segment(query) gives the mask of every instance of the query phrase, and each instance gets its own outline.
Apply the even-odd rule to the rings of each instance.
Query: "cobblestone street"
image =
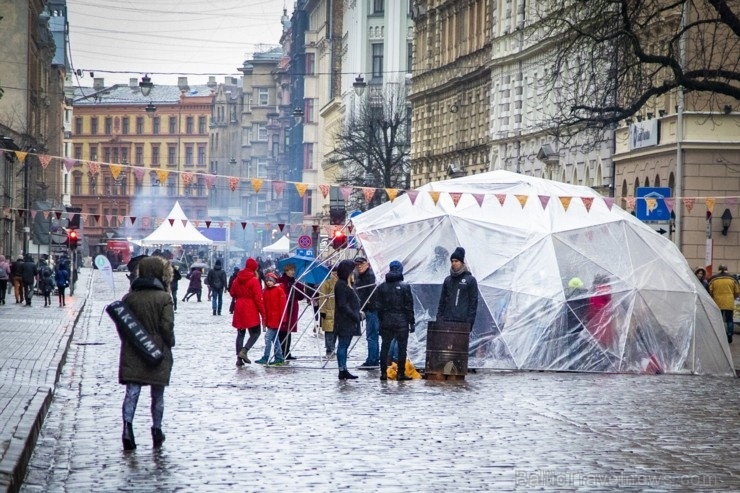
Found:
[[[93,276],[88,300],[76,326],[65,364],[21,491],[457,491],[557,490],[568,491],[652,490],[740,490],[740,463],[735,459],[740,422],[740,396],[737,379],[683,376],[590,375],[534,372],[477,372],[462,382],[379,382],[378,371],[352,371],[360,377],[357,381],[338,381],[335,360],[322,369],[323,342],[307,330],[293,343],[298,360],[283,368],[266,368],[255,364],[235,368],[234,339],[225,297],[224,316],[212,316],[210,302],[178,302],[172,385],[165,390],[164,447],[157,452],[151,448],[148,389],[143,390],[134,424],[138,450],[124,453],[121,444],[121,406],[124,389],[117,381],[119,338],[103,307],[115,298],[98,274]],[[361,363],[366,353],[363,341],[349,354],[352,366]],[[116,273],[116,298],[120,298],[129,285],[123,273]],[[249,357],[257,360],[264,344],[261,338]]]

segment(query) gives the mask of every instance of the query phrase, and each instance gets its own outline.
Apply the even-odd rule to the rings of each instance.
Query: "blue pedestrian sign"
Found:
[[[671,197],[671,189],[668,187],[638,187],[636,193],[635,214],[637,219],[648,222],[657,221],[670,221],[670,211],[667,206],[664,199]]]
[[[298,248],[300,249],[296,249],[296,255],[306,257],[313,257],[314,253],[313,249],[307,248],[309,249],[304,249]]]

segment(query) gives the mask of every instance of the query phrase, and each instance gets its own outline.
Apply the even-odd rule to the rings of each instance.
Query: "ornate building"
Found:
[[[73,157],[76,161],[71,172],[71,201],[73,206],[81,207],[85,223],[83,234],[92,255],[110,238],[143,238],[157,226],[156,220],[164,219],[178,199],[187,216],[194,221],[208,218],[208,192],[204,177],[208,170],[209,121],[211,114],[214,88],[207,85],[189,86],[186,77],[180,77],[177,86],[154,85],[149,96],[142,95],[137,79],[131,79],[129,84],[120,84],[106,87],[103,79],[95,79],[93,87],[75,87],[72,137]],[[132,224],[127,217],[142,218]]]

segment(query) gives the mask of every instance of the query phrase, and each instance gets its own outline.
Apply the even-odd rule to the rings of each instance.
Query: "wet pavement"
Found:
[[[151,449],[148,390],[143,390],[134,424],[138,450],[123,453],[120,440],[123,387],[117,383],[118,339],[112,323],[101,310],[114,297],[99,277],[93,277],[89,296],[74,331],[65,364],[20,491],[400,491],[591,491],[740,490],[740,463],[735,459],[740,421],[740,396],[737,379],[687,376],[589,375],[534,372],[479,372],[460,382],[379,382],[378,371],[352,371],[361,378],[354,381],[337,381],[335,360],[322,369],[323,341],[306,329],[294,346],[299,359],[284,368],[235,367],[234,338],[229,316],[213,317],[209,301],[179,303],[176,321],[175,365],[171,385],[166,389],[164,427],[167,438],[162,450]],[[361,341],[350,356],[350,364],[361,364],[366,352]],[[127,288],[125,274],[115,273],[118,297]],[[263,346],[261,339],[249,357],[257,360]]]

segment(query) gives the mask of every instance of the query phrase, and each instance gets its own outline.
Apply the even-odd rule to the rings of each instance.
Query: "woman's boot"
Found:
[[[357,379],[358,377],[351,374],[350,374],[348,370],[341,370],[339,373],[339,378],[340,380],[351,379]]]
[[[162,428],[156,428],[152,427],[151,429],[153,444],[153,448],[157,448],[161,447],[165,440],[165,436],[161,429]]]
[[[132,423],[128,422],[124,422],[123,427],[123,433],[122,438],[123,446],[124,450],[135,450],[136,446],[134,436]]]

